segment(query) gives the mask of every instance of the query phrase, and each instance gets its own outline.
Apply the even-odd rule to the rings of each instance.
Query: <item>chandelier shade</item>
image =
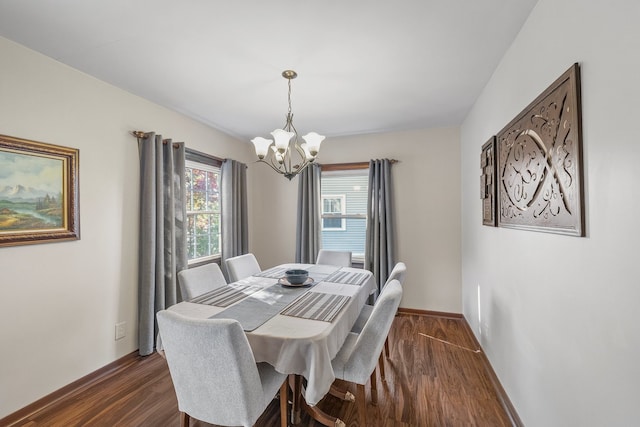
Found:
[[[297,73],[292,70],[284,70],[282,75],[288,82],[288,110],[285,125],[282,129],[276,129],[271,133],[273,140],[261,137],[255,137],[251,141],[254,145],[258,162],[266,163],[275,171],[283,175],[290,180],[305,169],[308,165],[315,161],[320,149],[321,142],[326,138],[313,131],[301,137],[305,143],[299,144],[297,131],[293,123],[293,117],[291,105],[291,80],[297,77]]]
[[[261,161],[268,153],[269,147],[274,141],[261,137],[257,137],[251,140],[255,146],[256,154]]]

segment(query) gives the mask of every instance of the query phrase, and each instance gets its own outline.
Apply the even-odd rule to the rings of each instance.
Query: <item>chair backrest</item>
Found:
[[[252,253],[246,254],[226,259],[225,263],[229,277],[229,282],[234,282],[245,278],[262,271],[257,260]]]
[[[189,300],[212,290],[227,283],[218,264],[214,263],[208,264],[183,270],[178,273],[178,280],[183,300]]]
[[[370,316],[358,337],[344,366],[346,380],[361,384],[365,384],[374,370],[400,303],[403,291],[402,286],[397,280],[393,280],[384,287],[372,311]]]
[[[220,425],[253,425],[264,410],[266,405],[260,378],[253,354],[245,334],[238,321],[230,319],[199,319],[189,318],[171,311],[164,310],[157,313],[158,325],[177,398],[179,410],[199,420]]]
[[[393,280],[398,280],[402,286],[404,282],[406,274],[406,267],[405,263],[401,262],[398,262],[394,267],[391,272],[386,282],[385,281],[385,286],[391,282]]]
[[[349,251],[345,251],[329,250],[321,249],[318,254],[316,264],[333,265],[345,267],[351,267],[352,261],[352,253]]]

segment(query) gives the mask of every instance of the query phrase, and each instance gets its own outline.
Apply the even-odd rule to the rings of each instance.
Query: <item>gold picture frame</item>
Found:
[[[0,247],[73,240],[80,239],[79,216],[79,150],[71,148],[8,136],[0,135]]]

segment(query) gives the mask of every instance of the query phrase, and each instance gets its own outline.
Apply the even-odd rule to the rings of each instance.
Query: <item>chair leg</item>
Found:
[[[365,386],[360,384],[356,384],[357,391],[356,394],[356,402],[358,414],[359,422],[359,426],[367,426],[366,415],[366,403],[365,390]]]
[[[183,427],[189,427],[190,421],[190,417],[187,413],[183,412],[180,412],[180,426]]]
[[[281,386],[280,391],[280,407],[281,427],[287,427],[288,423],[288,380],[285,380]]]
[[[355,401],[355,397],[350,391],[337,387],[334,382],[331,386],[329,393],[331,395],[345,401],[353,402]]]
[[[378,364],[381,379],[384,380],[386,377],[385,372],[385,368],[384,361],[385,359],[382,353],[381,353],[379,357]]]
[[[374,369],[371,374],[370,378],[371,388],[371,400],[373,405],[377,405],[377,384],[376,373],[375,369]]]

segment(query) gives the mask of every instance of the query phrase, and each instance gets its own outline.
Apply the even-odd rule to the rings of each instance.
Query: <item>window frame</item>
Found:
[[[185,174],[188,169],[197,169],[210,172],[214,172],[218,174],[218,183],[220,183],[221,173],[222,159],[216,157],[211,155],[187,148],[185,151]],[[220,234],[220,253],[186,260],[189,268],[213,262],[220,264],[222,251],[222,240]],[[220,230],[222,229],[222,218],[221,214],[222,198],[219,192],[219,199],[220,211],[188,211],[188,199],[184,200],[186,216],[186,222],[188,225],[188,216],[197,213],[204,213],[219,214]],[[188,239],[190,231],[187,226],[186,234]],[[189,197],[188,192],[185,192],[185,197]],[[188,256],[188,247],[187,249],[187,258]]]
[[[352,163],[330,164],[321,164],[321,174],[338,176],[355,175],[361,175],[368,174],[369,166],[369,162],[356,162]],[[366,221],[367,217],[366,208],[364,214],[344,214],[339,216],[345,224],[345,231],[346,229],[346,219],[363,219]],[[364,254],[361,256],[354,255],[352,259],[352,265],[358,267],[363,267],[364,263]],[[328,217],[334,218],[337,216],[325,216],[321,211],[321,221]],[[324,210],[323,197],[321,193],[322,211]],[[331,229],[325,230],[323,227],[321,231],[335,231]],[[346,213],[346,202],[345,200],[344,208]],[[324,226],[324,222],[322,222],[322,226]],[[365,240],[366,238],[366,230],[365,232]]]

